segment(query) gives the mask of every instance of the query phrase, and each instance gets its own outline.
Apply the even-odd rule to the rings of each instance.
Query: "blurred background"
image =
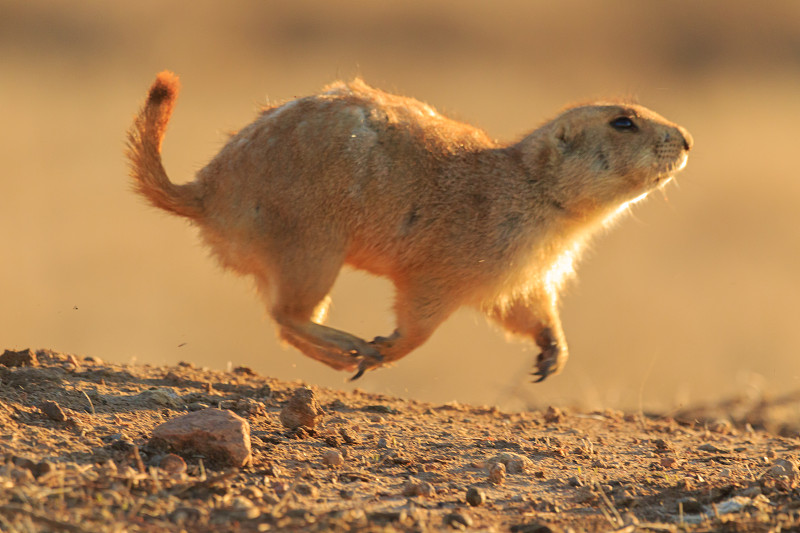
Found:
[[[517,408],[551,404],[665,411],[738,393],[774,395],[800,388],[800,160],[800,2],[706,2],[540,1],[226,2],[191,1],[83,2],[0,2],[0,305],[0,348],[50,348],[117,362],[174,363],[183,360],[215,368],[244,364],[265,375],[342,388],[352,387],[436,402],[457,401]],[[174,181],[187,181],[223,146],[227,133],[251,122],[259,105],[311,94],[335,79],[361,76],[371,85],[421,99],[449,116],[476,124],[500,140],[514,141],[572,102],[599,97],[629,96],[689,129],[696,140],[687,168],[666,191],[639,205],[609,233],[598,237],[564,296],[562,317],[572,355],[564,373],[538,385],[528,383],[536,349],[511,341],[474,311],[459,311],[426,344],[393,367],[368,374],[356,383],[280,344],[249,281],[220,271],[186,221],[152,209],[131,192],[123,152],[125,133],[156,73],[165,68],[179,73],[184,87],[164,145],[164,164]],[[370,338],[394,330],[389,282],[346,270],[336,284],[329,324]]]

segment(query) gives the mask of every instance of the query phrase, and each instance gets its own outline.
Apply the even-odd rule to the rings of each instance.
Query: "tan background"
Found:
[[[5,348],[46,347],[125,362],[173,363],[183,359],[207,366],[248,365],[264,374],[347,388],[346,377],[279,345],[249,282],[219,271],[185,222],[152,210],[130,192],[122,150],[125,131],[156,72],[167,67],[181,75],[184,89],[165,143],[165,165],[175,181],[186,181],[222,146],[226,133],[251,121],[259,103],[309,94],[332,80],[360,75],[376,86],[414,96],[501,139],[515,140],[572,101],[627,94],[690,129],[697,142],[687,168],[663,198],[656,195],[596,242],[564,300],[563,319],[573,355],[564,373],[539,385],[526,384],[535,350],[509,342],[471,310],[458,313],[423,347],[394,367],[369,374],[358,383],[361,388],[435,401],[458,400],[514,407],[560,402],[595,407],[668,408],[743,391],[775,393],[800,388],[800,279],[800,141],[800,2],[696,2],[450,2],[418,2],[0,2],[0,340]],[[387,282],[348,271],[336,285],[330,323],[369,337],[392,332],[391,289]]]

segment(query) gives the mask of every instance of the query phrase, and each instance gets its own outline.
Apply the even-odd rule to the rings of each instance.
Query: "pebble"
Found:
[[[505,480],[506,476],[506,467],[503,463],[497,462],[490,465],[488,469],[488,478],[491,483],[498,485],[503,484]]]
[[[663,439],[657,439],[652,442],[656,446],[656,450],[661,452],[673,450],[673,446],[668,442]]]
[[[486,500],[486,496],[484,491],[476,487],[471,487],[467,489],[466,496],[466,500],[468,504],[474,507],[482,505]]]
[[[772,464],[772,465],[768,470],[766,474],[771,477],[775,478],[782,477],[787,477],[793,480],[798,476],[798,466],[793,462],[786,459],[777,459]]]
[[[242,496],[243,496],[251,500],[263,500],[264,494],[262,490],[255,486],[251,485],[242,488]]]
[[[135,396],[140,401],[147,404],[154,404],[165,407],[170,407],[176,409],[180,409],[185,405],[182,399],[172,390],[168,388],[158,388],[146,390]]]
[[[547,410],[544,414],[544,418],[547,423],[558,423],[562,420],[563,416],[563,412],[558,408],[551,406],[549,406]]]
[[[295,390],[292,396],[282,409],[279,416],[281,422],[287,429],[292,430],[302,427],[313,428],[324,413],[318,403],[313,390],[307,387],[303,387]]]
[[[721,448],[709,443],[701,445],[696,449],[703,451],[714,453],[730,453],[730,449]]]
[[[678,460],[674,457],[662,457],[660,461],[661,466],[665,467],[666,468],[673,468],[677,466],[678,466]]]
[[[59,404],[53,401],[47,400],[41,403],[40,408],[45,415],[50,419],[57,422],[63,422],[67,420],[67,416],[59,405]]]
[[[511,474],[518,474],[526,472],[533,468],[533,462],[528,458],[522,455],[511,452],[503,452],[490,459],[487,463],[487,468],[490,468],[492,464],[501,463],[505,466],[508,473]]]
[[[345,427],[339,429],[339,433],[343,439],[345,443],[350,444],[361,444],[361,439],[356,432],[356,428],[343,428]]]
[[[445,524],[455,529],[463,530],[472,526],[473,522],[471,518],[467,515],[461,514],[462,513],[453,512],[445,515],[444,520]]]
[[[219,408],[222,409],[231,410],[241,415],[250,417],[266,414],[265,406],[263,403],[251,398],[242,398],[234,400],[224,400],[219,403]]]
[[[341,452],[335,449],[327,450],[322,454],[322,460],[323,464],[334,467],[338,467],[344,465],[344,458]]]
[[[308,497],[313,498],[317,498],[319,494],[318,489],[314,486],[310,484],[306,483],[300,483],[295,486],[294,491],[298,494]]]
[[[398,511],[379,511],[367,513],[367,519],[372,522],[405,522],[408,516],[407,512],[403,509]]]
[[[709,423],[708,427],[712,432],[717,433],[724,434],[728,434],[732,433],[733,426],[730,420],[721,418],[718,418]]]
[[[186,472],[187,466],[183,458],[175,454],[168,454],[161,459],[158,466],[170,474],[180,474]]]
[[[253,519],[261,515],[261,513],[257,506],[251,501],[249,499],[242,496],[237,496],[231,501],[230,510],[232,515],[239,519]]]
[[[413,479],[407,481],[403,486],[402,492],[403,496],[410,497],[418,496],[430,498],[436,495],[436,490],[430,482],[414,480]]]
[[[200,520],[202,517],[201,511],[194,507],[182,506],[184,507],[179,507],[170,513],[168,517],[171,522],[181,525],[188,524],[192,524]]]

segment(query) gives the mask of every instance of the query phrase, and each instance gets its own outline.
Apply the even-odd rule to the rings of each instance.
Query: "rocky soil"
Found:
[[[227,373],[198,368],[188,362],[171,367],[117,365],[49,350],[6,351],[0,358],[0,531],[400,531],[457,530],[529,533],[553,531],[775,531],[800,528],[800,473],[797,466],[800,399],[795,395],[778,398],[738,398],[665,416],[609,411],[580,413],[559,406],[514,413],[454,403],[438,405],[360,392],[343,392],[263,377],[242,366]]]

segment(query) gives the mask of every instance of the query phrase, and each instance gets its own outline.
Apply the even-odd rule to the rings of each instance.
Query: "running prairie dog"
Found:
[[[540,349],[534,374],[540,381],[564,368],[568,352],[558,313],[558,293],[589,237],[632,203],[666,184],[685,164],[693,140],[686,130],[638,104],[601,102],[570,108],[513,144],[499,144],[480,129],[444,117],[424,103],[371,88],[360,80],[329,85],[322,93],[264,109],[254,122],[235,134],[192,183],[177,185],[170,182],[160,160],[161,143],[180,87],[176,75],[162,71],[152,85],[146,102],[128,133],[128,156],[136,189],[155,206],[191,219],[222,264],[241,274],[252,275],[283,340],[308,356],[339,370],[363,372],[398,360],[423,343],[450,314],[465,304],[479,309],[510,333],[533,340]],[[390,278],[396,287],[397,330],[368,342],[349,333],[323,325],[332,286],[344,264]]]

